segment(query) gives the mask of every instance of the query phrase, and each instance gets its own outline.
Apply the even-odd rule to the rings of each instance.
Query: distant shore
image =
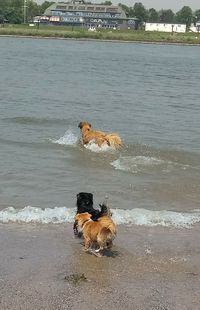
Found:
[[[39,28],[32,28],[28,26],[8,26],[4,27],[0,27],[0,37],[10,36],[27,38],[62,39],[87,40],[90,41],[90,40],[110,42],[138,43],[155,44],[168,44],[196,46],[200,46],[200,34],[196,33],[185,33],[173,34],[169,33],[153,32],[122,30],[102,30],[94,32],[87,31],[86,29],[77,29],[73,30],[70,28],[55,26],[57,27],[48,27],[42,26]]]
[[[176,310],[197,310],[200,303],[200,290],[199,286],[200,272],[200,255],[198,243],[200,230],[200,226],[196,225],[191,229],[182,229],[158,227],[130,226],[118,225],[118,232],[111,255],[99,258],[83,252],[82,240],[73,237],[72,224],[68,223],[56,225],[16,224],[11,223],[7,224],[0,224],[0,241],[1,247],[0,264],[1,268],[0,283],[0,309],[5,310],[41,310],[46,309],[51,310],[60,309],[83,310],[90,309],[119,310],[123,309],[132,310],[153,310],[157,309]]]
[[[31,36],[19,35],[1,35],[0,33],[0,38],[7,37],[19,38],[36,39],[46,39],[65,40],[86,41],[104,42],[117,43],[127,43],[142,44],[146,44],[165,45],[169,45],[188,46],[199,46],[200,48],[200,43],[189,43],[173,42],[155,41],[136,41],[114,40],[102,39],[84,38],[72,38],[54,37]]]

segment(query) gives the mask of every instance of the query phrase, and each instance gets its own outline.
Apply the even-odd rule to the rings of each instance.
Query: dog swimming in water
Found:
[[[85,146],[86,145],[90,142],[93,141],[100,147],[103,145],[107,145],[113,147],[119,147],[122,145],[122,141],[118,134],[114,133],[106,133],[102,131],[99,131],[93,130],[91,124],[85,121],[81,122],[80,122],[78,126],[80,128],[82,136],[82,142]]]

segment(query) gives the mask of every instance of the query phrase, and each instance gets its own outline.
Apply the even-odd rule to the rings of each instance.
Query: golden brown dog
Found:
[[[112,220],[109,216],[103,216],[96,221],[91,220],[91,216],[92,215],[87,212],[83,213],[80,213],[75,216],[75,221],[77,221],[79,227],[82,231],[84,239],[84,249],[85,251],[89,251],[96,242],[100,248],[94,251],[97,252],[101,251],[105,248],[109,248],[109,250],[112,246],[112,242],[114,239],[116,235],[116,226]]]
[[[114,133],[108,134],[104,132],[100,131],[93,130],[91,127],[91,124],[87,122],[80,122],[78,127],[80,128],[82,134],[82,138],[83,144],[87,144],[91,141],[94,141],[98,146],[102,146],[102,144],[106,144],[110,146],[118,147],[122,145],[122,143],[121,139],[118,134]]]

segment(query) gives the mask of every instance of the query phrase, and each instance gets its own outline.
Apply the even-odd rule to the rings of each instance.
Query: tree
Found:
[[[150,8],[148,12],[148,20],[149,22],[153,22],[154,23],[159,21],[159,15],[157,11],[153,8]]]
[[[55,2],[45,1],[39,6],[39,8],[40,14],[44,14],[45,10],[51,5]]]
[[[28,0],[27,3],[27,21],[32,21],[34,17],[40,14],[40,10],[38,4],[31,0]]]
[[[102,2],[101,4],[110,6],[111,4],[112,6],[112,2],[110,1],[104,1],[106,2]]]
[[[8,20],[11,23],[18,24],[23,22],[23,0],[6,0],[8,1],[4,1],[4,4],[2,3],[3,1],[0,2],[0,8],[2,8],[3,15],[4,19]]]
[[[176,13],[176,21],[183,24],[186,24],[186,27],[189,28],[193,19],[193,14],[191,8],[188,6],[184,6],[181,10]]]
[[[148,17],[148,15],[147,11],[141,2],[137,2],[134,4],[133,11],[133,15],[135,16],[132,16],[138,18],[139,22],[143,22],[147,21]]]
[[[127,6],[123,4],[119,3],[119,6],[124,10],[127,17],[130,17],[130,8]]]
[[[169,10],[161,10],[159,13],[159,21],[163,23],[173,23],[175,18],[174,19],[175,15],[171,9],[167,9]]]
[[[198,10],[196,10],[193,15],[193,20],[195,24],[197,24],[195,23],[200,21],[200,9]]]

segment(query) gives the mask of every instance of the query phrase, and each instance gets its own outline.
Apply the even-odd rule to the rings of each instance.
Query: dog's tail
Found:
[[[97,238],[97,242],[100,244],[104,244],[104,246],[108,243],[112,242],[114,239],[116,235],[115,231],[107,227],[103,227],[99,233]]]
[[[108,205],[108,196],[106,196],[102,204],[99,204],[99,205],[101,209],[100,213],[100,217],[103,216],[107,215],[107,216],[111,217],[112,215],[112,213],[109,206]]]
[[[122,141],[120,137],[118,137],[120,136],[114,133],[110,133],[112,134],[107,134],[105,137],[106,141],[109,141],[107,142],[109,146],[114,146],[114,147],[118,146],[122,146]]]

